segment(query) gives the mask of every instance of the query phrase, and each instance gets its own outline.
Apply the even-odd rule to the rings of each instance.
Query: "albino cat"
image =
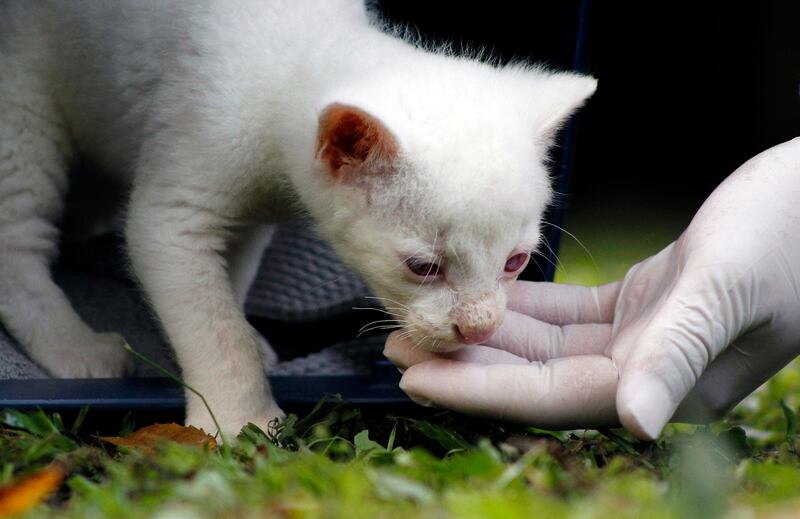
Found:
[[[174,349],[186,382],[205,395],[226,432],[235,432],[248,421],[264,426],[281,412],[273,400],[262,367],[260,337],[246,321],[240,306],[270,232],[265,224],[308,213],[344,260],[364,277],[421,347],[443,352],[487,338],[503,320],[506,286],[515,279],[540,239],[540,219],[551,193],[544,163],[555,130],[595,90],[595,79],[569,73],[554,73],[522,64],[500,67],[428,51],[382,31],[359,0],[208,0],[204,1],[8,0],[0,4],[0,319],[35,361],[57,377],[105,377],[123,375],[130,365],[118,335],[95,333],[80,319],[49,275],[49,265],[55,256],[69,164],[77,156],[86,157],[130,192],[124,228],[132,268]],[[209,415],[194,394],[188,393],[187,422],[214,431]]]

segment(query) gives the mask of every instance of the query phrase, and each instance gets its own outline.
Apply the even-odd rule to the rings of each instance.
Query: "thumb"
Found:
[[[652,308],[642,309],[638,316],[620,329],[611,344],[611,354],[620,371],[616,402],[618,414],[622,425],[639,438],[653,440],[657,438],[680,404],[712,361],[731,343],[741,327],[747,306],[735,290],[724,290],[727,285],[711,274],[701,272],[699,276],[684,277],[675,284],[666,296],[652,302]]]

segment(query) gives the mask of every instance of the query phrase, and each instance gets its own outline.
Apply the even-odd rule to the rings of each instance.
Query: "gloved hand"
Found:
[[[385,355],[404,371],[401,388],[419,403],[444,407],[467,413],[525,422],[545,428],[583,428],[622,425],[642,439],[655,439],[668,421],[703,422],[719,418],[800,353],[800,137],[763,152],[740,167],[711,194],[680,238],[659,253],[632,267],[621,282],[599,287],[582,287],[541,283],[517,282],[510,292],[505,322],[485,346],[470,346],[441,357],[414,347],[394,334],[387,341]]]

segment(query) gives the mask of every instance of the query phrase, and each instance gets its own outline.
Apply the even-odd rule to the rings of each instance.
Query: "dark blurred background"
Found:
[[[505,59],[528,58],[562,69],[578,68],[599,78],[599,89],[577,120],[573,174],[568,196],[563,199],[568,208],[590,207],[599,203],[631,203],[680,208],[690,215],[721,180],[751,156],[775,144],[800,135],[800,3],[796,0],[753,2],[700,1],[696,2],[620,2],[576,0],[474,3],[454,1],[386,0],[376,2],[390,20],[413,24],[429,39],[462,42],[467,46],[484,46]],[[582,47],[575,56],[579,24],[584,23]]]

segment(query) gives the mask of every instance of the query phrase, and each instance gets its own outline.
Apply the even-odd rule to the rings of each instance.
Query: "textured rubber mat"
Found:
[[[354,307],[375,306],[364,283],[339,261],[334,252],[302,221],[279,227],[263,256],[259,273],[250,290],[245,308],[247,315],[272,321],[298,323],[323,321],[333,323],[351,318]],[[97,331],[113,331],[121,334],[137,350],[169,369],[178,371],[171,350],[167,347],[157,324],[134,284],[127,280],[119,258],[108,258],[98,262],[98,256],[115,255],[120,248],[118,244],[104,247],[88,244],[77,251],[71,250],[68,262],[61,262],[54,270],[54,277],[83,318]],[[325,345],[320,351],[281,362],[270,371],[276,375],[340,375],[369,373],[375,360],[380,359],[384,336],[371,336],[358,339],[352,337]],[[45,373],[25,356],[5,331],[0,328],[0,379],[37,379],[47,377]],[[136,370],[136,376],[156,376],[157,372],[141,363]]]

